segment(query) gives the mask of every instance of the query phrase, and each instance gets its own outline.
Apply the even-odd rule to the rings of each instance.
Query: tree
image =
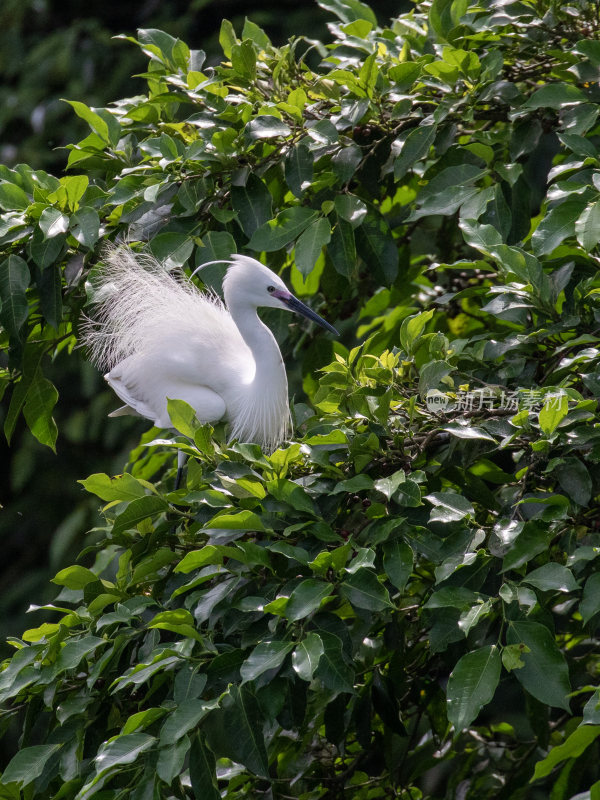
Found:
[[[1,379],[12,386],[5,427],[8,438],[21,411],[37,439],[54,447],[56,390],[43,374],[49,354],[74,346],[88,272],[101,255],[101,242],[122,232],[165,262],[165,269],[187,269],[240,250],[258,254],[302,295],[312,296],[344,334],[334,346],[271,317],[284,347],[302,357],[300,381],[309,401],[294,404],[296,439],[270,455],[200,424],[185,402],[170,403],[178,435],[145,434],[123,475],[94,474],[81,483],[103,502],[103,537],[84,552],[85,563],[62,569],[53,580],[61,589],[46,622],[11,640],[16,650],[0,675],[6,730],[20,731],[19,748],[0,780],[6,798],[321,798],[482,798],[592,797],[598,788],[599,689],[596,684],[600,585],[596,571],[599,432],[596,413],[599,384],[597,244],[600,240],[597,140],[599,46],[595,4],[513,3],[434,0],[380,28],[370,8],[355,0],[321,3],[337,17],[332,45],[297,38],[278,48],[250,21],[239,36],[226,21],[221,28],[222,65],[204,69],[202,53],[158,30],[142,30],[135,41],[149,57],[148,92],[101,110],[71,103],[92,132],[69,150],[69,176],[59,179],[24,166],[1,172],[1,318],[10,360]],[[191,455],[185,488],[171,491],[176,449]]]

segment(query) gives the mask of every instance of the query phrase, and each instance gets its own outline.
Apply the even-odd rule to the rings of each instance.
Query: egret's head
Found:
[[[257,307],[268,307],[281,308],[299,313],[335,334],[339,335],[336,329],[324,320],[315,312],[289,292],[281,278],[260,262],[248,256],[234,255],[223,282],[223,287],[226,303],[231,310],[234,306],[247,305]]]

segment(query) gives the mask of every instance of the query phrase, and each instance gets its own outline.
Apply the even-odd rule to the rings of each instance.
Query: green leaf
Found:
[[[244,39],[249,38],[262,49],[268,49],[271,45],[270,39],[264,31],[260,27],[250,20],[245,18],[242,34]]]
[[[448,718],[457,733],[468,727],[475,719],[483,707],[492,700],[499,681],[501,669],[501,658],[498,648],[494,645],[488,645],[480,648],[461,657],[454,668],[449,678],[447,688],[447,708]]]
[[[588,204],[575,223],[575,229],[577,240],[583,249],[590,253],[594,249],[600,240],[600,201],[595,201]]]
[[[167,398],[167,408],[170,419],[174,428],[180,433],[193,440],[195,436],[196,430],[200,427],[200,423],[196,416],[195,410],[186,402],[182,400],[174,398]]]
[[[39,220],[39,226],[46,238],[51,238],[59,234],[64,233],[68,230],[69,224],[69,217],[54,207],[46,207],[42,213]]]
[[[234,513],[218,515],[204,525],[208,529],[248,530],[251,531],[264,531],[265,529],[261,519],[258,515],[250,511],[246,510]]]
[[[570,592],[577,591],[579,587],[570,569],[555,562],[551,562],[540,567],[527,574],[523,581],[530,584],[543,591],[551,591]]]
[[[338,216],[351,224],[353,228],[358,227],[364,219],[367,213],[367,208],[364,202],[354,195],[350,194],[337,195],[334,202]]]
[[[27,209],[31,202],[30,198],[24,190],[15,184],[7,181],[0,181],[0,208],[5,211],[16,210],[23,210]]]
[[[300,581],[290,596],[284,612],[286,617],[295,622],[308,616],[319,608],[322,600],[327,597],[333,592],[334,586],[326,582],[310,578]]]
[[[283,662],[288,652],[292,650],[294,646],[294,642],[278,641],[272,641],[268,642],[260,642],[253,650],[249,657],[245,660],[240,669],[242,681],[246,682],[254,680],[268,670],[275,670],[279,668]]]
[[[193,739],[190,753],[189,768],[192,790],[195,797],[200,797],[204,800],[221,800],[221,794],[218,788],[216,773],[216,762],[213,754],[204,743],[200,735],[196,735]]]
[[[111,139],[109,133],[109,128],[107,123],[103,118],[84,103],[77,101],[65,100],[80,118],[87,122],[90,128],[107,144],[111,144]]]
[[[596,572],[587,578],[583,591],[582,598],[579,605],[579,612],[585,625],[600,611],[600,573]]]
[[[208,741],[213,751],[219,753],[219,757],[227,757],[243,765],[252,772],[263,777],[268,777],[269,766],[263,733],[264,723],[256,697],[247,686],[231,685],[221,700],[221,707],[212,712],[204,722],[204,729],[208,736]]]
[[[383,546],[383,567],[391,583],[402,593],[412,572],[414,555],[411,547],[402,540],[398,538],[385,542]]]
[[[23,409],[24,417],[31,432],[40,443],[49,447],[56,452],[55,445],[58,433],[56,424],[52,416],[52,412],[58,399],[58,392],[52,383],[38,372],[31,383]]]
[[[262,115],[255,118],[248,123],[245,128],[245,135],[250,140],[266,139],[280,137],[287,137],[291,132],[289,126],[281,120],[276,117],[269,115]]]
[[[194,241],[186,234],[170,232],[168,233],[159,233],[153,238],[149,244],[149,248],[151,252],[164,266],[166,270],[171,270],[183,267],[187,262],[193,251],[194,245]]]
[[[397,490],[399,486],[405,482],[406,478],[404,470],[398,470],[390,476],[379,479],[374,482],[374,487],[377,491],[382,493],[386,498],[389,501]]]
[[[556,466],[554,471],[558,479],[559,484],[565,493],[575,502],[579,505],[584,506],[588,505],[592,496],[593,489],[593,485],[591,477],[587,468],[580,460],[574,457],[568,457]]]
[[[184,705],[179,706],[166,717],[161,727],[159,741],[159,746],[164,747],[177,741],[197,726],[200,721],[204,718],[211,708],[204,701],[194,698],[186,700]]]
[[[230,59],[231,57],[233,47],[237,42],[237,40],[234,29],[231,22],[224,18],[221,23],[219,38],[219,42],[226,58]]]
[[[319,664],[320,659],[324,652],[323,642],[320,636],[314,632],[309,632],[305,637],[298,645],[292,654],[292,665],[294,670],[302,680],[309,682],[312,681],[315,671]]]
[[[540,427],[545,436],[552,435],[560,423],[568,413],[568,398],[566,394],[561,394],[557,396],[549,396],[545,401],[538,418]]]
[[[52,238],[45,238],[43,233],[38,227],[34,232],[31,242],[31,255],[38,267],[42,270],[56,261],[62,251],[66,238],[64,234],[59,234]]]
[[[312,153],[306,145],[301,143],[296,145],[288,151],[284,165],[286,182],[293,193],[296,197],[301,198],[306,190],[310,185],[313,179],[313,169],[314,159]]]
[[[78,242],[89,249],[93,248],[99,238],[100,225],[100,221],[98,213],[95,209],[87,206],[82,206],[71,217],[70,225],[71,233]]]
[[[371,611],[380,611],[386,608],[393,608],[387,589],[379,581],[376,574],[370,569],[363,568],[349,575],[340,586],[340,590],[353,606]]]
[[[509,621],[507,640],[509,644],[524,644],[529,648],[529,652],[523,654],[524,666],[514,673],[525,689],[542,703],[570,711],[568,696],[570,692],[569,671],[564,657],[558,648],[553,636],[545,626],[532,621],[516,621]]]
[[[543,86],[535,91],[529,98],[525,104],[526,107],[534,109],[547,107],[546,108],[560,109],[564,106],[574,103],[587,102],[587,98],[583,92],[572,84],[560,83],[556,83]]]
[[[511,543],[510,548],[504,558],[501,572],[505,572],[510,569],[517,569],[532,559],[537,555],[547,549],[549,541],[552,535],[548,528],[535,522],[526,523],[523,529]]]
[[[409,131],[402,140],[402,148],[399,154],[394,161],[394,177],[396,181],[401,180],[414,163],[423,158],[428,152],[435,139],[437,128],[435,125],[419,125]]]
[[[354,693],[354,670],[344,659],[341,640],[333,634],[320,629],[318,634],[323,644],[324,649],[314,674],[330,691]]]
[[[407,317],[402,323],[400,331],[400,340],[402,345],[408,354],[414,353],[414,345],[421,337],[425,328],[426,324],[430,321],[435,311],[431,309],[421,313]]]
[[[281,249],[295,239],[312,223],[316,221],[319,215],[317,211],[302,206],[292,206],[279,213],[276,218],[260,226],[253,234],[247,246],[254,250],[270,252]]]
[[[344,493],[364,491],[370,491],[374,485],[373,479],[368,475],[364,473],[360,473],[350,478],[339,482],[338,482],[330,493],[333,495],[344,492]]]
[[[190,749],[190,742],[187,736],[175,740],[173,744],[166,744],[160,748],[157,762],[156,763],[156,773],[161,780],[170,785],[176,776],[180,775],[183,770],[185,759],[187,754]],[[153,777],[151,787],[153,792],[155,782]]]
[[[75,565],[66,568],[58,572],[52,580],[53,583],[75,590],[84,588],[87,584],[98,580],[98,576],[90,570],[79,565]]]
[[[352,225],[339,217],[337,223],[333,229],[331,239],[327,247],[327,252],[331,260],[336,271],[346,278],[350,278],[356,269],[356,260],[357,258],[354,231]]]
[[[114,739],[101,745],[95,760],[95,765],[97,773],[101,773],[120,765],[130,764],[136,761],[141,753],[144,752],[154,745],[156,741],[155,737],[142,733],[135,733],[115,737]]]
[[[43,347],[37,344],[27,343],[24,348],[23,363],[23,373],[21,379],[14,387],[9,407],[4,424],[4,431],[9,445],[11,440],[19,414],[26,400],[30,387],[39,375],[39,365],[44,352]]]
[[[146,487],[129,473],[125,473],[114,477],[110,477],[102,473],[96,473],[83,480],[78,481],[87,491],[96,495],[106,502],[117,501],[129,501],[146,495],[147,491]]]
[[[170,631],[185,637],[194,639],[198,641],[202,642],[202,638],[195,628],[195,620],[191,613],[185,609],[177,609],[160,612],[155,615],[147,627],[151,629],[158,629]]]
[[[376,62],[376,54],[372,52],[364,61],[359,71],[358,77],[362,88],[364,89],[368,97],[372,97],[376,82],[377,81],[378,69]]]
[[[253,173],[250,173],[244,186],[234,185],[231,189],[231,203],[244,234],[250,238],[255,231],[269,221],[272,215],[272,200],[270,192],[262,180]]]
[[[348,23],[357,20],[365,20],[369,22],[373,25],[377,25],[377,20],[375,14],[369,6],[359,0],[318,0],[318,4],[323,8],[338,16],[344,22]]]
[[[363,223],[357,230],[357,244],[359,252],[370,270],[374,275],[376,279],[387,285],[393,282],[397,278],[399,260],[397,246],[391,235],[389,228],[383,217],[378,217],[373,214],[368,214]]]
[[[152,495],[148,495],[136,499],[130,502],[126,509],[116,516],[112,531],[113,536],[117,536],[127,530],[134,528],[140,522],[157,513],[168,510],[168,504],[163,498]]]
[[[304,277],[308,276],[313,269],[323,247],[328,244],[331,238],[331,232],[328,220],[324,217],[321,217],[310,224],[299,237],[296,243],[295,250],[295,263],[301,273]]]
[[[469,515],[474,515],[475,511],[473,505],[464,496],[456,494],[452,492],[436,492],[424,497],[435,507],[430,513],[430,521],[434,522],[449,523],[458,521]]]
[[[46,764],[50,757],[60,749],[61,744],[49,744],[45,745],[38,745],[22,748],[10,761],[4,771],[0,780],[0,784],[18,783],[21,788],[26,786],[32,782],[41,775]]]
[[[247,79],[252,80],[256,77],[256,54],[255,49],[251,41],[247,40],[239,44],[233,44],[231,48],[231,52],[230,56],[233,68],[235,72]]]
[[[26,290],[29,285],[30,273],[27,264],[20,256],[10,254],[0,265],[0,297],[1,303],[0,320],[11,338],[18,338],[22,327],[28,316],[28,305],[26,295]]]
[[[443,41],[447,39],[448,35],[459,23],[460,19],[466,12],[468,5],[468,0],[433,0],[429,12],[429,23],[439,39]]]
[[[587,749],[600,735],[600,725],[581,725],[572,732],[562,744],[553,747],[545,758],[537,762],[535,766],[534,774],[530,781],[531,782],[548,776],[559,763],[567,759],[575,759],[582,755]]]
[[[36,281],[39,289],[41,307],[44,317],[49,324],[57,331],[62,320],[62,313],[63,309],[62,300],[62,279],[60,267],[43,270]]]
[[[580,199],[565,200],[559,205],[555,206],[545,215],[533,234],[531,238],[531,244],[534,253],[537,257],[549,254],[567,238],[575,234],[575,223],[584,208],[584,202]]]

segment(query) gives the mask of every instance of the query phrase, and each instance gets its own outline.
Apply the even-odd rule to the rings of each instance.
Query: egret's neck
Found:
[[[279,348],[273,333],[259,318],[255,308],[239,303],[228,303],[228,309],[242,336],[254,356],[256,368],[254,382],[261,386],[263,391],[268,391],[268,387],[278,388],[282,383],[287,388],[287,382],[283,362]]]
[[[270,329],[259,319],[255,308],[243,302],[237,302],[226,294],[226,302],[230,313],[243,339],[252,353],[254,364],[252,378],[239,385],[233,399],[230,417],[232,438],[261,444],[270,452],[284,440],[290,428],[290,419],[287,388],[287,376],[278,345]]]

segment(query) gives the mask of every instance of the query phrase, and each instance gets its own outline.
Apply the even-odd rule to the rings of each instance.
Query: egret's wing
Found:
[[[126,359],[104,376],[114,391],[129,407],[142,416],[151,420],[159,427],[172,427],[167,408],[167,399],[181,399],[192,405],[200,422],[216,422],[225,416],[226,408],[224,400],[217,392],[197,381],[193,383],[189,378],[189,374],[179,374],[177,370],[178,360],[171,362],[166,358],[159,360],[153,359],[150,354],[144,355],[135,354]]]

